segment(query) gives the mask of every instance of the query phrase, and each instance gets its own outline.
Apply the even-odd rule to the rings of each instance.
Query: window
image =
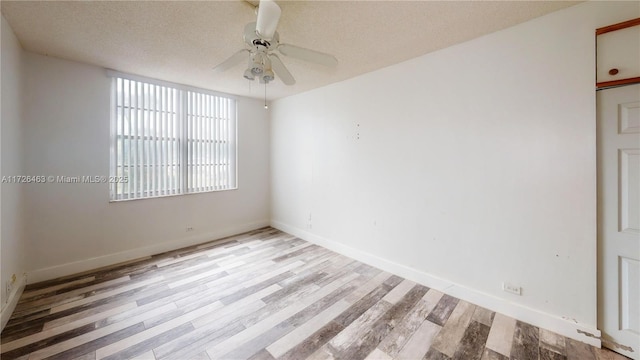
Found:
[[[112,79],[112,131],[110,184],[110,200],[125,200],[232,189],[236,189],[236,103],[235,99],[210,92],[166,83],[115,74]]]

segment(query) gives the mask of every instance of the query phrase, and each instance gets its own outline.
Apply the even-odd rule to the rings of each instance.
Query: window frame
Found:
[[[115,202],[150,199],[177,196],[236,190],[238,189],[238,98],[232,95],[205,89],[154,79],[107,69],[107,76],[111,79],[110,100],[110,154],[109,177],[109,202]],[[132,133],[118,135],[118,124],[119,108],[125,108],[125,100],[120,107],[117,98],[118,94],[117,83],[118,79],[132,81],[144,84],[165,87],[176,91],[176,103],[173,110],[176,114],[176,126],[177,134],[173,138],[178,144],[177,152],[178,182],[176,189],[167,189],[171,193],[148,196],[130,196],[137,193],[126,191],[126,197],[118,198],[117,185],[117,169],[125,164],[118,165],[118,144],[119,138],[134,137],[140,136]],[[220,98],[229,100],[229,110],[230,114],[229,135],[227,141],[232,143],[228,145],[229,155],[224,158],[228,163],[231,184],[224,188],[201,189],[195,191],[190,187],[191,171],[195,164],[190,163],[192,151],[189,150],[189,143],[200,140],[191,136],[188,109],[189,93]],[[144,111],[144,107],[136,104],[135,109]],[[148,136],[143,134],[141,138],[150,137],[158,138],[157,135]],[[131,103],[127,106],[132,110],[133,107]],[[149,191],[145,189],[139,191],[140,193]],[[214,143],[219,140],[215,137]],[[123,141],[123,150],[125,146]]]

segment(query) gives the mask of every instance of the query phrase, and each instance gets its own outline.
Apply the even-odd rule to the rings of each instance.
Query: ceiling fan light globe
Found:
[[[264,71],[264,68],[262,64],[253,64],[251,68],[250,67],[250,72],[255,76],[261,75]]]
[[[247,69],[246,71],[245,69],[244,75],[243,75],[245,79],[252,81],[255,79],[255,75],[252,73],[251,69]]]
[[[266,70],[262,76],[262,77],[267,84],[269,82],[275,79],[274,74],[272,70]]]

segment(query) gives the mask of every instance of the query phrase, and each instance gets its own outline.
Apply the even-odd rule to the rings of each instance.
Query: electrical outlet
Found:
[[[5,287],[6,293],[7,295],[11,293],[12,288],[12,284],[11,281],[7,280],[6,283]]]
[[[194,228],[189,226],[190,227],[186,227],[186,232],[189,232],[194,231]]]
[[[522,295],[522,288],[518,286],[505,282],[504,283],[503,281],[502,286],[503,291],[518,295]]]

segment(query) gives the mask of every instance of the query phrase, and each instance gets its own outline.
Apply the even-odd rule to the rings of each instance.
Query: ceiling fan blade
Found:
[[[294,78],[282,62],[280,58],[274,54],[270,54],[269,57],[271,61],[272,68],[278,76],[283,83],[287,85],[294,85],[296,82]]]
[[[281,9],[274,1],[270,0],[261,0],[258,7],[257,21],[256,26],[256,31],[258,35],[262,38],[266,40],[271,40],[273,37],[277,27],[281,13]]]
[[[283,44],[278,45],[278,50],[284,55],[302,60],[319,64],[331,67],[335,67],[338,63],[337,59],[333,56],[328,54],[300,47],[293,45]]]
[[[246,49],[242,49],[212,69],[214,73],[219,73],[227,70],[238,64],[247,58],[250,52]]]

